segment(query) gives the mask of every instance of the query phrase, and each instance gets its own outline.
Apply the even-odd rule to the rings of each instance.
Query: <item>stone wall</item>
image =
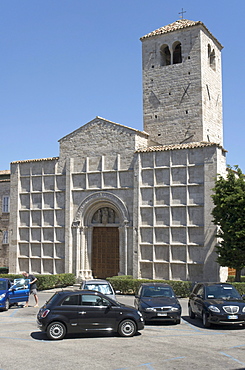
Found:
[[[3,212],[3,197],[9,197],[10,195],[10,171],[0,171],[0,267],[8,267],[9,263],[9,242],[6,243],[3,238],[4,237],[4,233],[7,232],[8,234],[8,240],[9,238],[9,212]]]
[[[214,142],[222,145],[223,141],[222,122],[222,100],[221,67],[220,44],[204,29],[200,26],[196,26],[147,38],[142,40],[144,112],[144,130],[149,134],[151,139],[160,144],[166,145],[175,143],[207,141]],[[161,46],[168,46],[171,51],[176,42],[181,42],[182,62],[177,64],[161,65]],[[216,69],[211,68],[208,55],[208,44],[211,50],[215,50]]]

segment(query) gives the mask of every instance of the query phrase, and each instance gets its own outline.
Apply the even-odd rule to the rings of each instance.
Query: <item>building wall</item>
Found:
[[[9,263],[9,242],[5,243],[4,237],[4,233],[7,232],[8,234],[8,240],[9,238],[9,212],[3,212],[3,197],[9,197],[10,195],[10,171],[0,171],[0,267],[8,267]]]
[[[212,204],[211,194],[217,172],[217,164],[224,156],[222,149],[215,146],[205,146],[194,149],[166,150],[139,153],[139,182],[138,187],[139,197],[137,218],[138,222],[138,271],[139,277],[152,279],[197,280],[203,279],[208,280],[219,280],[219,267],[216,262],[215,243],[216,228],[212,223],[212,218],[211,214]]]

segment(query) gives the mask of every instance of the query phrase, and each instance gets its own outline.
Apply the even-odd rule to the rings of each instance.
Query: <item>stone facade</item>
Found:
[[[143,60],[144,132],[98,117],[61,139],[59,157],[15,162],[11,163],[11,202],[10,225],[11,231],[9,261],[10,272],[28,271],[45,274],[72,272],[79,278],[96,277],[106,277],[119,274],[130,274],[136,278],[196,280],[221,280],[221,270],[216,262],[215,243],[216,228],[212,223],[212,203],[211,194],[217,174],[225,174],[226,165],[225,152],[223,148],[220,45],[202,23],[182,20],[142,37]]]
[[[9,208],[10,186],[10,171],[0,171],[0,267],[8,267],[9,263],[9,213],[10,209]]]

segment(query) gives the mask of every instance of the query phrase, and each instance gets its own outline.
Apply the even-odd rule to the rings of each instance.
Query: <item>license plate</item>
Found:
[[[230,315],[229,314],[228,319],[238,319],[238,316],[236,315]]]
[[[157,316],[167,316],[167,313],[157,313]]]

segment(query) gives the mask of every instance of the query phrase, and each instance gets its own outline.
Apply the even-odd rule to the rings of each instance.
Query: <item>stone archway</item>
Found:
[[[127,209],[123,202],[118,197],[111,193],[107,192],[98,192],[86,197],[79,207],[73,222],[73,227],[74,253],[77,257],[76,262],[76,276],[85,279],[97,276],[103,278],[114,275],[123,274],[127,274],[127,226],[129,221],[129,217]],[[110,244],[110,240],[113,236],[113,241],[114,248]],[[110,254],[113,256],[113,265],[111,259]],[[91,270],[95,269],[95,273]]]

